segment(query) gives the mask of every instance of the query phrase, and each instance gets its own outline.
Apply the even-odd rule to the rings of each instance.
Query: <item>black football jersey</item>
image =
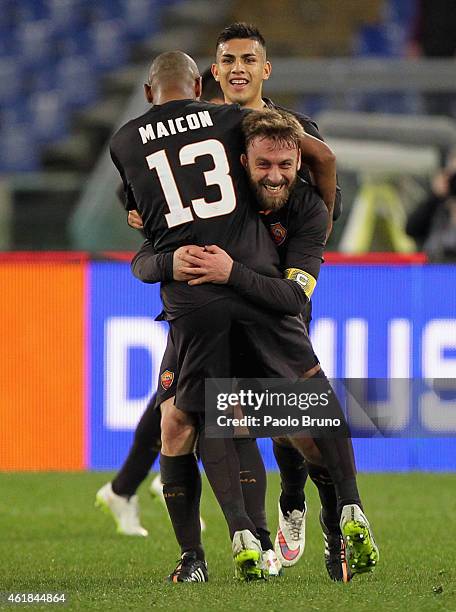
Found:
[[[324,139],[320,133],[316,122],[306,115],[303,114],[276,104],[270,98],[263,98],[264,103],[268,108],[280,110],[287,112],[295,116],[298,121],[300,122],[306,133],[324,142]],[[337,220],[340,216],[342,212],[342,200],[340,187],[337,184],[333,215],[333,221]],[[312,185],[310,174],[307,167],[303,164],[298,172],[299,176],[310,185]]]
[[[327,221],[327,209],[317,192],[301,179],[298,178],[296,186],[292,192],[286,206],[262,217],[278,250],[280,258],[280,266],[283,273],[290,268],[298,269],[308,272],[317,280],[325,246]]]
[[[127,209],[138,209],[143,220],[145,235],[157,253],[173,251],[186,244],[207,245],[216,244],[228,252],[233,259],[241,262],[258,272],[270,276],[280,276],[277,253],[259,216],[240,158],[243,148],[241,122],[247,112],[236,105],[217,105],[191,100],[179,100],[152,107],[143,115],[125,124],[112,138],[110,149],[112,158],[121,175],[125,191]],[[190,288],[185,282],[172,281],[162,284],[162,297],[167,318],[171,319],[211,301],[232,294],[228,287],[205,285]]]
[[[259,274],[238,262],[234,262],[228,283],[238,294],[262,307],[286,314],[297,314],[301,313],[316,286],[324,251],[328,216],[327,208],[316,191],[298,177],[296,185],[284,207],[277,211],[261,214],[265,225],[278,249],[283,278],[273,278]],[[150,283],[166,281],[173,278],[173,253],[156,253],[150,242],[146,240],[132,261],[132,273],[141,281]]]

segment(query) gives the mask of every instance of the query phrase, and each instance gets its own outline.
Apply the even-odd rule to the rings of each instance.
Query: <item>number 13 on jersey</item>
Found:
[[[203,173],[207,186],[217,185],[220,189],[221,197],[218,201],[208,203],[203,197],[190,200],[193,210],[197,217],[206,219],[224,215],[231,213],[236,208],[236,198],[228,161],[224,147],[218,140],[211,139],[186,145],[179,151],[179,159],[181,166],[193,164],[198,157],[209,155],[213,158],[214,168]],[[169,210],[165,217],[169,228],[193,221],[194,217],[190,206],[184,206],[165,149],[145,157],[150,170],[156,170]]]

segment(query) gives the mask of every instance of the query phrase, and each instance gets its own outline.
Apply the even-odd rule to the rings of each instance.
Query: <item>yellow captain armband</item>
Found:
[[[310,299],[313,292],[315,288],[317,282],[315,278],[311,275],[303,270],[295,268],[287,268],[284,273],[284,278],[297,282],[301,287],[305,294]]]

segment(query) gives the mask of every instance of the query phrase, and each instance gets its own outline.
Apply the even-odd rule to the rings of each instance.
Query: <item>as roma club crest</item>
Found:
[[[270,225],[270,230],[272,238],[275,244],[279,246],[283,243],[285,239],[288,231],[284,228],[280,222],[278,222]]]
[[[173,384],[174,378],[174,374],[173,372],[169,370],[165,370],[161,375],[160,380],[161,385],[164,390],[168,390],[171,386]]]

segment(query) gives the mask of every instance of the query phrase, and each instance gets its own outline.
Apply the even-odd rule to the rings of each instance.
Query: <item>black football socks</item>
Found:
[[[281,481],[280,507],[284,515],[295,510],[304,511],[305,499],[304,488],[308,474],[307,467],[303,457],[297,449],[287,446],[282,446],[273,440],[273,452],[279,468]]]
[[[265,503],[267,483],[267,479],[265,467],[256,440],[249,438],[237,438],[235,442],[240,464],[240,479],[246,512],[256,528],[258,536],[263,550],[269,550],[274,548],[270,537],[270,532],[268,528],[265,507]]]
[[[246,511],[240,480],[240,463],[233,438],[208,438],[202,426],[199,437],[199,446],[200,456],[209,482],[223,512],[228,525],[231,539],[235,532],[247,529],[257,536],[255,527]]]
[[[337,497],[337,506],[339,515],[344,505],[356,504],[362,507],[356,480],[356,469],[352,442],[348,425],[336,395],[333,391],[329,397],[329,403],[322,411],[321,417],[331,416],[339,418],[342,426],[333,431],[323,429],[315,433],[312,437],[321,454],[324,463],[334,484]],[[313,378],[326,380],[329,388],[329,382],[321,369]]]
[[[339,515],[337,507],[337,498],[334,485],[327,469],[319,465],[307,463],[309,477],[316,486],[319,494],[322,510],[322,518],[324,523],[330,531],[337,531],[339,528]]]
[[[204,553],[201,541],[200,508],[201,488],[201,477],[195,453],[173,457],[161,454],[160,459],[161,478],[163,485],[163,492],[166,504],[176,537],[182,552],[194,551],[198,559],[204,561]]]
[[[155,394],[151,399],[137,426],[135,433],[134,440],[128,455],[121,468],[113,480],[112,485],[113,492],[118,495],[129,497],[135,495],[137,489],[147,476],[155,460],[160,452],[161,444],[161,414],[159,409],[155,409]]]

